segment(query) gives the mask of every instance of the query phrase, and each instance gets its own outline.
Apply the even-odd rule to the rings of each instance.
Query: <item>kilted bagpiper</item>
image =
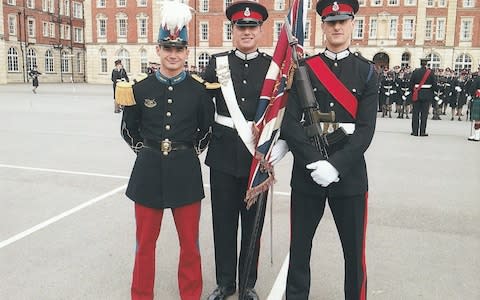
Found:
[[[479,68],[479,72],[477,72],[477,76],[473,79],[473,82],[471,86],[471,95],[473,95],[471,106],[470,119],[471,119],[474,132],[473,135],[468,138],[468,140],[477,142],[480,141],[480,66]]]
[[[134,202],[136,226],[136,247],[131,292],[132,299],[154,299],[155,259],[156,242],[159,235],[164,209],[171,208],[176,227],[180,245],[180,252],[178,270],[178,285],[181,300],[199,300],[202,292],[202,280],[201,261],[198,242],[201,201],[204,195],[200,163],[198,156],[206,147],[214,114],[214,106],[203,85],[184,71],[184,63],[188,56],[187,41],[187,25],[191,17],[190,8],[183,4],[168,1],[163,3],[161,10],[161,24],[156,51],[161,61],[161,68],[144,79],[131,86],[117,86],[117,101],[125,106],[122,119],[121,132],[125,140],[137,155],[134,167],[125,194]]]

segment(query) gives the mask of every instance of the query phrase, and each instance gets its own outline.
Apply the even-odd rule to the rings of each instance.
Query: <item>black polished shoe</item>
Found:
[[[429,135],[426,133],[421,133],[420,136],[425,137]]]
[[[258,294],[256,293],[255,289],[251,288],[247,288],[246,290],[244,299],[247,300],[259,300]]]
[[[223,286],[217,286],[215,290],[208,296],[207,300],[223,300],[232,295],[236,292],[236,288],[232,286],[227,287]]]
[[[411,132],[410,135],[414,136],[418,136],[418,134],[413,132]]]

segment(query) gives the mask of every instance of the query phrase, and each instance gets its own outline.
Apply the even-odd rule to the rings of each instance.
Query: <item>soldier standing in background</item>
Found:
[[[243,271],[253,228],[258,202],[248,210],[244,201],[254,149],[251,125],[256,113],[261,89],[272,58],[258,50],[258,44],[262,36],[262,25],[268,16],[267,9],[261,4],[251,1],[235,1],[226,10],[226,16],[232,23],[232,39],[236,49],[213,56],[203,75],[205,81],[222,83],[222,88],[213,91],[212,96],[216,104],[216,119],[212,129],[212,137],[205,162],[210,168],[211,199],[212,207],[216,277],[217,288],[209,295],[208,300],[222,300],[235,293],[237,274],[239,278],[239,286],[243,287]],[[247,299],[259,299],[254,288],[257,278],[257,268],[260,245],[260,235],[258,235],[253,257],[252,267],[247,279],[245,295]],[[241,238],[239,259],[237,255],[237,237],[239,216],[241,220]],[[260,233],[262,229],[264,216],[261,217]]]
[[[412,130],[411,135],[416,136],[428,136],[426,129],[429,110],[431,102],[434,97],[433,93],[436,88],[436,81],[434,73],[427,67],[428,59],[423,58],[419,61],[421,62],[421,67],[414,70],[410,80],[410,87],[412,91],[413,110],[412,113]]]
[[[161,68],[135,84],[127,92],[128,103],[118,94],[119,101],[125,105],[123,114],[121,130],[124,139],[137,155],[126,192],[127,197],[134,201],[136,229],[136,244],[135,259],[131,289],[132,300],[153,300],[155,272],[155,251],[165,209],[171,209],[176,227],[180,248],[178,271],[178,286],[181,300],[200,300],[202,292],[202,279],[201,260],[199,248],[199,227],[201,204],[204,194],[200,162],[198,156],[206,147],[210,133],[210,127],[213,122],[214,110],[213,104],[204,86],[190,76],[184,69],[184,63],[188,57],[187,40],[187,26],[191,16],[190,8],[184,4],[173,2],[164,2],[161,11],[161,24],[156,51],[161,63]]]

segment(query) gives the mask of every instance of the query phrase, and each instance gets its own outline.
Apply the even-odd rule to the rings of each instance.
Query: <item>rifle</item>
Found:
[[[315,97],[309,76],[305,65],[300,65],[299,62],[297,53],[297,49],[298,40],[292,35],[290,21],[286,17],[285,22],[287,36],[289,44],[292,48],[292,57],[295,70],[295,74],[294,78],[298,88],[298,92],[305,115],[305,118],[309,125],[305,127],[306,132],[311,142],[322,155],[326,159],[328,159],[328,146],[332,145],[344,139],[347,135],[344,129],[335,124],[335,111],[325,112],[321,112]],[[328,133],[328,127],[332,124],[335,130],[331,133]],[[322,129],[322,122],[325,123]]]

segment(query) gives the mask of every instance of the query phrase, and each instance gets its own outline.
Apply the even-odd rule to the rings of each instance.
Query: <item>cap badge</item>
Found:
[[[335,2],[333,2],[332,10],[335,12],[337,12],[339,10],[339,6],[336,0]]]
[[[244,11],[244,16],[249,17],[251,14],[249,7],[246,7]]]

